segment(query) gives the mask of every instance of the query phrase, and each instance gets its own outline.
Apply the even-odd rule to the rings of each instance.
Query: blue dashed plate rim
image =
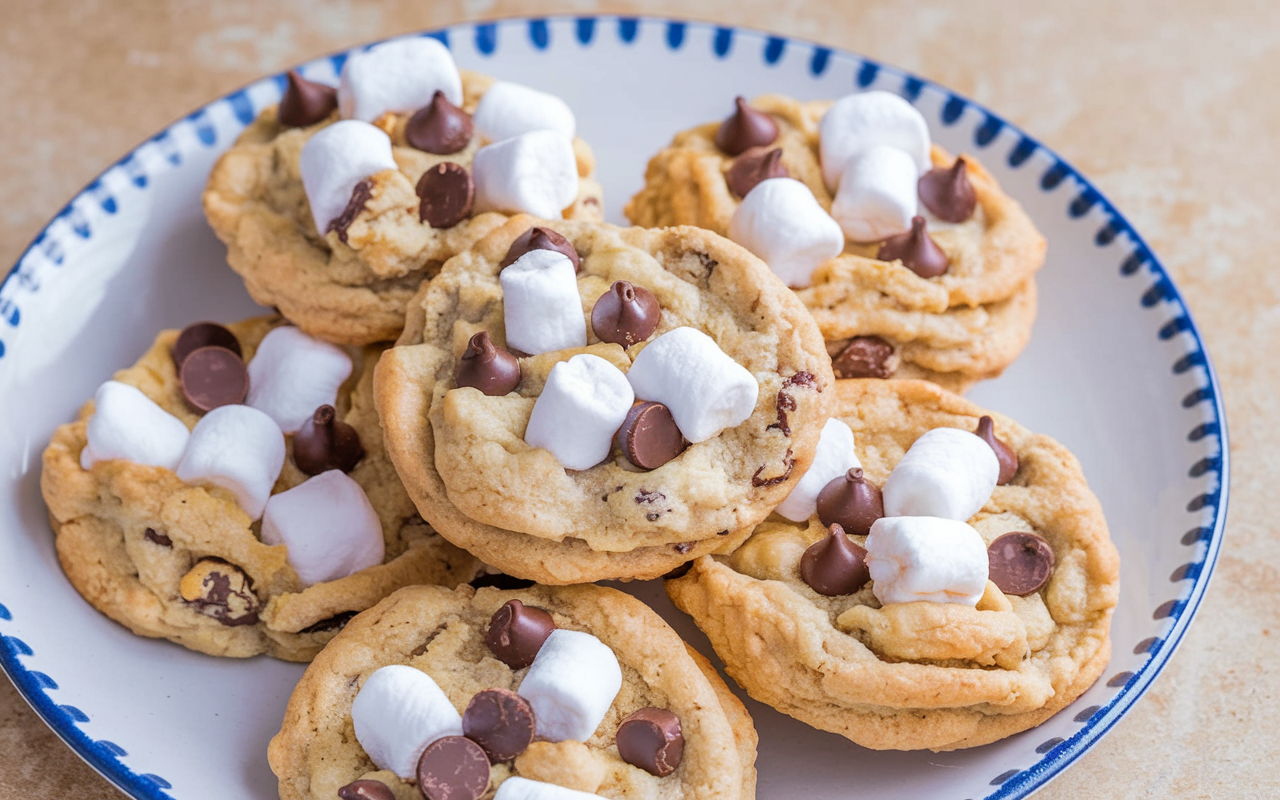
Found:
[[[1074,180],[1080,191],[1067,207],[1068,216],[1079,219],[1098,207],[1107,220],[1094,234],[1100,248],[1126,236],[1133,246],[1118,268],[1122,277],[1133,278],[1145,272],[1155,278],[1140,300],[1145,308],[1168,303],[1176,312],[1157,334],[1164,341],[1185,333],[1193,343],[1172,367],[1175,374],[1202,368],[1205,382],[1181,401],[1183,408],[1209,403],[1207,418],[1188,433],[1188,440],[1216,442],[1218,455],[1200,458],[1187,471],[1193,479],[1216,473],[1218,487],[1195,495],[1187,504],[1187,512],[1210,510],[1210,519],[1183,534],[1182,546],[1205,545],[1202,559],[1184,565],[1170,578],[1173,583],[1191,580],[1190,588],[1153,609],[1153,620],[1172,619],[1172,626],[1164,636],[1147,638],[1134,648],[1134,655],[1148,655],[1140,669],[1111,676],[1106,685],[1120,689],[1106,704],[1087,707],[1073,717],[1082,726],[1069,738],[1054,737],[1035,749],[1043,757],[1035,764],[993,776],[987,800],[1023,799],[1072,764],[1116,724],[1159,675],[1182,640],[1208,586],[1221,547],[1227,513],[1230,465],[1226,419],[1219,382],[1198,329],[1173,279],[1134,227],[1082,173],[1045,145],[984,106],[927,79],[843,49],[744,27],[654,16],[569,15],[517,16],[462,23],[415,35],[434,37],[449,47],[451,39],[470,34],[480,55],[491,55],[500,44],[499,28],[523,27],[534,47],[543,50],[551,46],[551,24],[570,22],[577,44],[588,47],[605,24],[612,24],[621,43],[634,43],[643,28],[660,27],[668,50],[682,49],[689,29],[709,30],[715,57],[726,58],[738,36],[762,39],[761,59],[773,66],[792,46],[809,50],[808,70],[815,78],[825,73],[834,54],[857,63],[850,89],[869,89],[883,74],[899,79],[898,93],[914,104],[926,89],[946,96],[939,117],[942,125],[954,125],[969,108],[984,116],[973,135],[977,147],[988,147],[1003,130],[1018,138],[1005,157],[1010,169],[1021,169],[1039,152],[1051,162],[1038,181],[1043,191],[1053,191],[1066,180]],[[206,147],[217,143],[213,128],[200,123],[214,109],[224,105],[245,125],[258,113],[248,91],[267,82],[283,88],[284,72],[252,82],[185,115],[122,156],[79,191],[31,241],[0,284],[0,369],[4,368],[5,336],[22,322],[18,297],[40,290],[30,262],[37,253],[43,264],[57,266],[61,260],[61,240],[68,236],[90,239],[93,231],[84,210],[92,206],[109,216],[117,212],[117,201],[107,188],[108,178],[126,179],[142,190],[149,185],[148,169],[139,155],[148,145],[160,148],[169,168],[180,166],[182,158],[173,138],[178,133],[192,133]],[[123,763],[129,752],[113,741],[95,740],[80,727],[91,718],[78,707],[59,703],[50,695],[59,684],[45,673],[29,668],[19,659],[34,655],[30,647],[17,637],[4,635],[3,624],[14,621],[10,610],[0,602],[0,666],[35,712],[72,750],[127,795],[144,800],[173,800],[170,782],[155,774],[136,772]],[[347,56],[386,38],[325,55],[308,63],[330,62],[337,71]]]

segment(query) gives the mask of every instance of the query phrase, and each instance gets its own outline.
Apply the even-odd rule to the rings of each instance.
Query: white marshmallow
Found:
[[[389,137],[382,130],[364,122],[346,119],[320,129],[305,144],[300,153],[299,170],[316,229],[323,237],[327,232],[329,223],[340,215],[349,203],[356,184],[377,172],[397,168]]]
[[[471,174],[475,185],[475,206],[477,211],[521,212],[548,219],[560,219],[564,210],[577,198],[579,182],[576,159],[571,140],[562,134],[552,130],[537,130],[485,146],[475,153]]]
[[[908,230],[918,210],[917,174],[913,160],[899,149],[885,146],[874,146],[849,161],[832,205],[831,214],[849,239],[858,242],[877,241]]]
[[[970,432],[953,428],[936,428],[927,432],[916,440],[892,471],[882,490],[886,516],[915,516],[938,517],[966,522],[983,507],[997,484],[999,464],[992,448],[981,438]]]
[[[817,496],[830,481],[846,474],[849,469],[860,468],[861,464],[855,453],[853,432],[847,425],[832,417],[823,427],[811,466],[799,480],[784,502],[776,508],[777,513],[790,520],[798,522],[807,520],[817,512]]]
[[[882,604],[920,601],[976,605],[986,589],[989,565],[986,545],[980,534],[965,522],[941,518],[904,516],[881,518],[874,523],[865,542],[866,562],[873,584],[873,593]]]
[[[625,375],[607,360],[591,354],[578,354],[552,368],[542,392],[535,402],[525,433],[525,440],[529,445],[546,449],[567,469],[585,471],[609,457],[614,436],[634,402],[634,395]]]
[[[508,345],[531,355],[571,348],[585,347],[587,343],[586,323],[573,262],[561,252],[540,249],[527,252],[499,273],[503,299],[505,333]]]
[[[556,628],[545,641],[519,687],[518,694],[528,700],[535,713],[537,736],[553,741],[571,740],[585,741],[595,732],[622,686],[622,674],[615,653],[596,637],[588,633]]]
[[[426,747],[436,740],[448,736],[461,736],[463,732],[461,716],[435,681],[426,673],[407,665],[389,665],[377,670],[367,678],[353,702],[351,712],[356,739],[369,757],[379,768],[391,770],[404,780],[415,780],[418,761]]]
[[[824,116],[820,124],[820,158],[826,187],[833,192],[842,184],[842,176],[850,160],[873,146],[886,145],[900,150],[911,157],[918,176],[931,168],[930,148],[931,140],[927,124],[919,111],[902,97],[885,91],[873,91],[848,95],[836,102]]]
[[[518,84],[498,80],[482,95],[472,119],[476,129],[488,142],[496,142],[538,130],[553,130],[570,139],[575,136],[576,120],[570,107],[559,97]]]
[[[793,178],[772,178],[757,184],[747,195],[731,217],[727,234],[730,239],[743,246],[762,259],[776,275],[792,288],[802,288],[810,285],[812,273],[819,265],[843,252],[845,238],[840,226],[820,205],[807,186]]]
[[[187,483],[216,485],[229,490],[243,510],[254,520],[260,518],[285,460],[285,441],[279,426],[265,413],[245,405],[227,405],[216,408],[205,415],[192,430],[185,453],[176,471],[178,478]]]
[[[338,92],[339,107],[343,118],[372,122],[386,112],[412,112],[430,104],[436,90],[442,91],[447,99],[457,107],[463,104],[461,77],[448,49],[438,41],[429,37],[414,36],[385,42],[348,57],[342,70]]]
[[[175,470],[181,460],[189,437],[189,431],[183,422],[163,409],[135,387],[112,380],[102,384],[95,393],[95,410],[87,425],[87,443],[81,452],[80,461],[82,468],[87,470],[100,461],[120,459],[143,465]]]
[[[683,436],[692,443],[706,441],[728,428],[739,425],[751,415],[757,402],[759,386],[753,375],[721,350],[711,337],[694,328],[680,327],[663,334],[648,344],[635,359],[627,375],[638,398],[666,404]]]
[[[506,779],[500,786],[492,800],[602,800],[600,795],[567,788],[555,784],[532,780],[517,776],[513,776]]]
[[[269,414],[286,434],[296,433],[321,405],[334,405],[339,388],[352,372],[351,357],[340,348],[309,336],[294,326],[281,326],[272,330],[264,337],[248,367],[250,386],[245,404]]]
[[[379,517],[360,485],[340,470],[328,470],[291,489],[271,496],[266,503],[262,521],[261,540],[268,545],[284,544],[287,548],[287,557],[304,586],[337,579],[382,563],[386,551]]]

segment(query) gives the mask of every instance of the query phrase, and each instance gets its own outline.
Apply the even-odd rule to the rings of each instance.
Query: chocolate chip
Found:
[[[474,184],[468,171],[461,165],[451,162],[443,162],[426,170],[417,183],[416,192],[421,201],[419,209],[420,220],[437,229],[450,228],[468,217],[472,210],[474,199]]]
[[[236,336],[227,328],[219,324],[211,322],[200,322],[188,326],[181,331],[171,351],[175,369],[179,369],[186,357],[196,350],[208,346],[218,346],[233,351],[237,356],[242,356],[241,346]]]
[[[648,470],[656,469],[680,455],[688,445],[677,426],[669,409],[661,403],[641,402],[631,408],[616,435],[616,443],[630,462],[636,466]]]
[[[958,223],[969,219],[975,211],[977,200],[973,187],[967,176],[967,165],[964,157],[958,157],[951,168],[934,168],[921,177],[918,182],[918,194],[923,205],[939,219],[947,222]]]
[[[974,433],[987,442],[996,455],[999,465],[998,485],[1004,485],[1009,483],[1017,473],[1019,466],[1019,459],[1015,451],[994,435],[993,420],[990,416],[985,415],[980,418]]]
[[[334,87],[304,79],[293,69],[287,73],[288,84],[277,109],[277,119],[280,124],[287,127],[306,127],[324,120],[338,107],[337,91]]]
[[[778,137],[778,125],[769,115],[751,108],[742,96],[737,96],[735,100],[736,111],[720,125],[714,137],[715,144],[728,155],[738,156],[750,148],[769,145]]]
[[[446,155],[458,152],[465,148],[470,141],[473,131],[473,124],[471,116],[450,102],[441,90],[436,90],[430,103],[413,114],[406,124],[405,135],[407,143],[414,148],[438,155]]]
[[[470,739],[479,744],[491,762],[496,763],[512,760],[525,751],[533,740],[535,733],[535,721],[533,709],[527,700],[514,692],[505,689],[493,688],[484,690],[473,696],[462,717],[463,732]]]
[[[896,370],[898,362],[893,345],[878,336],[857,336],[852,338],[832,361],[833,371],[836,377],[841,379],[860,378],[878,378],[885,379],[891,377]]]
[[[536,581],[518,578],[504,573],[491,573],[478,576],[468,583],[474,588],[492,587],[502,590],[513,590],[527,588],[534,585]]]
[[[592,329],[601,341],[618,344],[627,348],[648,338],[657,328],[661,315],[661,308],[655,296],[645,288],[634,285],[627,281],[618,281],[594,303],[591,315]]]
[[[335,232],[341,242],[347,245],[349,229],[354,220],[364,209],[372,196],[373,182],[372,178],[365,178],[357,183],[353,188],[347,204],[339,215],[329,222],[326,231]]]
[[[491,619],[484,643],[496,657],[514,670],[530,666],[546,639],[556,627],[550,614],[540,608],[525,606],[520,600],[509,600],[495,612]]]
[[[183,600],[201,614],[208,616],[229,627],[256,624],[259,618],[260,602],[252,590],[252,582],[243,571],[223,560],[210,557],[201,560],[180,579],[179,593]]]
[[[1028,532],[1011,532],[998,537],[988,546],[989,577],[1003,593],[1024,596],[1036,592],[1046,584],[1052,574],[1055,564],[1054,552],[1048,542],[1039,535]]]
[[[800,371],[787,378],[782,384],[775,401],[775,407],[777,422],[766,427],[768,429],[778,428],[785,436],[791,436],[788,413],[797,409],[797,404],[795,399],[787,390],[794,386],[800,386],[806,388],[816,388],[821,393],[821,388],[817,386],[815,377],[807,371]]]
[[[364,779],[356,781],[339,788],[337,792],[339,800],[396,800],[395,795],[389,787],[380,781]]]
[[[200,413],[205,413],[221,406],[242,403],[246,398],[249,386],[249,379],[247,369],[241,357],[232,351],[220,346],[205,346],[192,351],[184,360],[179,370],[179,378],[184,400],[191,409]]]
[[[923,278],[930,278],[940,276],[946,272],[950,263],[949,257],[937,246],[927,232],[925,219],[919,215],[912,219],[911,230],[888,238],[881,245],[875,258],[882,261],[891,261],[900,260],[904,266]]]
[[[565,237],[552,229],[543,227],[532,227],[516,238],[510,246],[506,255],[500,263],[500,269],[505,269],[525,254],[534,250],[552,250],[566,255],[573,263],[575,272],[580,272],[580,257],[572,243]]]
[[[801,558],[800,565],[801,579],[816,592],[825,596],[836,596],[852,594],[861,589],[871,578],[865,560],[867,551],[851,539],[839,524],[832,524],[826,537],[807,548]]]
[[[463,736],[446,736],[431,743],[422,753],[417,766],[418,789],[426,800],[478,800],[487,790],[490,780],[490,763],[482,748],[476,743]]]
[[[149,527],[144,530],[144,538],[149,541],[160,546],[168,548],[172,548],[172,539],[166,534],[157,532],[155,529]]]
[[[355,428],[338,418],[332,405],[321,405],[293,436],[293,458],[300,471],[312,476],[334,469],[349,473],[364,456],[365,452]]]
[[[844,475],[831,480],[820,492],[817,499],[817,510],[819,518],[824,526],[838,524],[850,534],[864,536],[869,534],[872,524],[884,516],[884,508],[880,489],[865,479],[862,468],[852,468]]]
[[[726,183],[731,192],[738,197],[744,197],[757,185],[765,180],[776,178],[789,177],[789,172],[781,162],[783,152],[781,148],[767,149],[762,147],[748,150],[736,158],[725,174]]]
[[[635,711],[621,722],[616,733],[616,742],[619,754],[624,761],[658,777],[664,777],[672,773],[680,764],[683,756],[684,740],[678,716],[669,710],[650,707]]]
[[[792,456],[792,452],[790,447],[783,459],[785,469],[782,474],[768,478],[760,477],[768,465],[766,464],[761,465],[754,473],[751,480],[752,486],[758,488],[767,487],[779,484],[789,479],[795,465],[795,460]]]
[[[488,396],[503,396],[514,390],[520,382],[522,372],[518,359],[510,352],[493,344],[487,331],[480,331],[472,336],[459,362],[455,381],[457,387],[473,387]]]

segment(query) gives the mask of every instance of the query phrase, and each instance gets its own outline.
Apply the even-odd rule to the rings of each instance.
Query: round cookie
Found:
[[[280,732],[272,740],[267,754],[283,800],[330,800],[343,787],[361,779],[381,782],[402,800],[421,797],[417,789],[388,769],[381,769],[361,745],[353,719],[353,702],[374,672],[389,665],[407,665],[433,678],[457,713],[462,713],[476,694],[489,689],[520,691],[527,676],[540,666],[512,668],[485,644],[492,616],[510,600],[549,613],[556,629],[587,632],[612,651],[621,669],[621,685],[594,731],[582,740],[549,741],[542,737],[513,758],[493,759],[487,796],[511,777],[547,782],[608,798],[650,798],[726,800],[754,798],[757,737],[748,714],[705,659],[684,644],[654,612],[638,600],[607,587],[536,587],[514,591],[460,587],[454,592],[431,586],[403,588],[351,622],[311,664],[292,694]],[[684,749],[674,770],[661,777],[624,760],[617,745],[618,726],[631,714],[648,706],[677,716]]]
[[[440,156],[409,146],[405,132],[410,114],[387,112],[374,122],[390,136],[398,170],[384,170],[371,176],[360,208],[335,230],[317,232],[298,167],[302,148],[312,136],[340,119],[336,110],[319,123],[303,127],[285,127],[278,121],[276,107],[269,107],[247,128],[213,168],[203,195],[204,212],[215,233],[227,245],[229,265],[242,277],[251,296],[262,305],[277,307],[285,317],[311,335],[331,342],[359,345],[396,339],[402,329],[405,306],[424,280],[434,275],[445,261],[503,223],[509,215],[491,211],[473,214],[450,227],[435,228],[419,219],[419,198],[414,190],[424,172],[447,161],[471,170],[473,159],[482,142],[477,132],[460,152]],[[575,138],[573,144],[580,179],[578,197],[563,213],[567,219],[603,220],[601,187],[594,179],[594,157],[585,142]],[[463,110],[472,114],[493,79],[462,71]]]
[[[410,304],[404,335],[379,363],[375,379],[375,396],[390,455],[421,513],[442,535],[505,573],[550,584],[657,577],[701,554],[730,551],[785,495],[812,458],[820,428],[829,415],[831,374],[820,336],[806,310],[755,257],[727,240],[699,228],[625,229],[594,223],[557,222],[547,224],[570,241],[582,260],[576,287],[588,330],[588,346],[521,358],[521,383],[507,395],[492,397],[468,387],[456,388],[455,370],[473,335],[485,330],[498,347],[507,343],[499,271],[511,245],[536,222],[527,217],[515,218],[454,260]],[[685,325],[707,332],[759,388],[748,417],[650,471],[631,466],[616,445],[602,463],[588,469],[567,470],[550,451],[528,445],[524,438],[532,410],[554,366],[583,352],[599,356],[624,372],[656,340]],[[600,341],[589,319],[596,303],[619,280],[650,291],[662,309],[657,328],[630,349]]]
[[[1046,585],[1021,596],[1004,593],[991,581],[1008,579],[994,566],[978,605],[915,601],[880,605],[873,580],[850,594],[829,596],[816,592],[801,575],[802,554],[828,535],[817,514],[798,524],[776,515],[756,528],[751,538],[732,555],[698,559],[685,576],[666,582],[669,595],[707,634],[731,676],[755,698],[817,728],[838,733],[867,748],[948,750],[984,745],[1039,724],[1078,697],[1099,677],[1110,655],[1109,625],[1118,596],[1119,561],[1100,507],[1072,454],[1049,437],[1031,433],[1006,417],[993,413],[995,435],[1017,455],[1016,472],[1008,483],[996,487],[981,510],[969,520],[986,544],[1011,531],[1033,532],[1047,542],[1057,562]],[[973,431],[986,410],[923,381],[837,381],[838,420],[851,428],[866,479],[879,488],[913,442],[935,427]],[[858,545],[866,544],[866,536],[849,536]]]
[[[48,506],[60,563],[73,585],[93,606],[139,635],[164,638],[211,655],[246,657],[262,653],[293,661],[309,661],[354,613],[371,606],[401,586],[425,582],[454,586],[472,579],[480,569],[475,559],[438,537],[416,512],[386,455],[372,400],[372,366],[380,350],[370,347],[357,355],[355,371],[338,392],[337,417],[353,427],[365,452],[349,475],[365,492],[381,524],[386,552],[382,563],[339,579],[303,586],[282,545],[270,546],[260,540],[259,528],[227,490],[183,483],[171,470],[120,460],[99,461],[86,471],[80,457],[88,442],[87,426],[96,411],[92,401],[84,405],[76,422],[59,426],[43,456],[42,493]],[[202,418],[186,405],[172,354],[180,331],[165,330],[136,364],[115,374],[114,380],[136,388],[190,429]],[[247,361],[251,361],[262,337],[284,322],[277,317],[252,319],[229,325]],[[184,578],[190,595],[192,583],[227,581],[222,605],[183,600]],[[290,448],[272,494],[298,486],[309,478],[298,467]]]

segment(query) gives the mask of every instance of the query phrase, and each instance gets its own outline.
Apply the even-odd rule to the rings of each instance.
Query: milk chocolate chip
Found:
[[[899,360],[896,355],[892,344],[878,336],[856,336],[832,359],[832,366],[835,377],[842,379],[855,378],[874,378],[887,379],[895,373]]]
[[[575,248],[569,240],[554,230],[543,227],[532,227],[516,238],[510,246],[506,255],[500,263],[500,269],[505,269],[525,254],[534,250],[552,250],[566,255],[574,265],[575,272],[580,272],[580,257]]]
[[[259,620],[260,602],[252,590],[252,582],[243,571],[223,560],[210,557],[201,560],[180,579],[179,595],[198,612],[212,618],[229,627],[254,624]]]
[[[1017,454],[994,434],[993,419],[989,416],[983,415],[979,421],[974,434],[986,441],[996,455],[999,465],[998,485],[1004,485],[1010,482],[1018,471],[1019,461]]]
[[[348,244],[349,229],[357,217],[365,208],[368,202],[372,198],[374,182],[370,176],[360,181],[353,187],[351,195],[343,211],[328,224],[326,231],[334,231],[342,243]]]
[[[627,281],[616,281],[611,289],[600,297],[593,306],[591,317],[593,331],[601,341],[618,344],[627,348],[648,338],[656,329],[661,317],[661,307],[655,296],[645,288],[634,285]]]
[[[918,194],[923,205],[939,219],[947,222],[956,223],[963,222],[971,217],[976,207],[976,194],[967,175],[967,165],[964,157],[958,157],[951,168],[934,168],[920,178],[918,184]]]
[[[296,70],[290,70],[287,74],[288,84],[277,110],[277,119],[280,124],[287,127],[304,127],[323,121],[338,107],[337,88],[305,79]]]
[[[480,331],[472,336],[459,362],[456,377],[456,386],[476,388],[487,396],[503,396],[514,390],[520,382],[522,373],[518,359],[510,352],[493,344],[487,331]]]
[[[900,260],[904,266],[924,278],[936,277],[945,273],[949,266],[949,258],[933,241],[926,231],[926,222],[923,217],[917,216],[912,219],[911,230],[888,238],[881,245],[876,256],[877,260],[886,261]]]
[[[426,170],[417,183],[416,192],[420,200],[419,219],[438,229],[450,228],[467,218],[472,211],[474,199],[474,182],[465,167],[453,162],[443,162]]]
[[[626,762],[658,777],[664,777],[676,770],[682,761],[684,742],[680,721],[677,715],[666,709],[648,707],[636,711],[623,720],[616,733],[616,742],[620,756]]]
[[[525,751],[532,742],[535,734],[535,717],[530,703],[518,694],[506,689],[493,688],[481,691],[472,698],[463,714],[462,723],[464,735],[479,744],[493,764],[511,760]]]
[[[778,134],[778,126],[772,117],[749,106],[741,95],[735,98],[735,112],[720,125],[714,137],[715,145],[729,155],[736,156],[751,148],[769,145],[775,140]]]
[[[851,539],[839,524],[832,524],[826,537],[807,548],[800,561],[800,574],[803,581],[815,591],[824,596],[835,596],[852,594],[861,589],[871,578],[865,562],[867,551]]]
[[[681,454],[688,445],[678,428],[670,411],[664,404],[652,402],[642,402],[632,407],[616,435],[616,443],[630,462],[636,466],[648,470],[656,469]]]
[[[426,800],[478,800],[487,790],[490,780],[490,763],[482,748],[478,744],[463,736],[447,736],[433,742],[423,751],[417,766],[418,789]]]
[[[211,322],[199,322],[188,326],[182,330],[171,350],[175,368],[180,368],[186,357],[196,350],[208,346],[217,346],[230,350],[238,356],[242,356],[241,346],[236,336],[227,328],[219,324]]]
[[[767,179],[789,177],[789,172],[781,162],[782,148],[768,149],[761,147],[751,149],[736,158],[725,174],[726,183],[731,192],[738,197],[744,197],[757,185]]]
[[[1051,576],[1055,565],[1055,558],[1052,548],[1044,538],[1029,532],[1011,532],[998,537],[988,546],[989,578],[1005,594],[1024,596],[1036,592],[1044,586]]]
[[[185,403],[195,412],[204,413],[224,405],[243,403],[250,387],[247,369],[241,357],[232,351],[220,346],[205,346],[192,351],[183,361],[179,371],[179,379]]]
[[[450,102],[441,90],[436,90],[430,103],[413,114],[406,124],[405,137],[410,146],[432,154],[445,155],[456,153],[465,148],[470,141],[473,131],[473,122],[471,116]]]
[[[339,788],[337,793],[339,800],[396,800],[395,795],[389,787],[380,781],[364,779],[356,781]]]
[[[293,455],[295,463],[304,474],[313,476],[335,468],[349,474],[364,456],[365,452],[355,428],[338,418],[332,405],[321,405],[293,436]]]
[[[550,614],[542,609],[525,606],[520,600],[509,600],[495,612],[491,619],[484,643],[496,657],[513,669],[520,669],[530,665],[547,638],[556,627]]]
[[[817,510],[820,521],[826,526],[838,524],[851,535],[867,536],[873,523],[884,516],[884,511],[881,490],[865,479],[862,468],[852,468],[844,475],[831,480],[820,492],[817,499]]]

